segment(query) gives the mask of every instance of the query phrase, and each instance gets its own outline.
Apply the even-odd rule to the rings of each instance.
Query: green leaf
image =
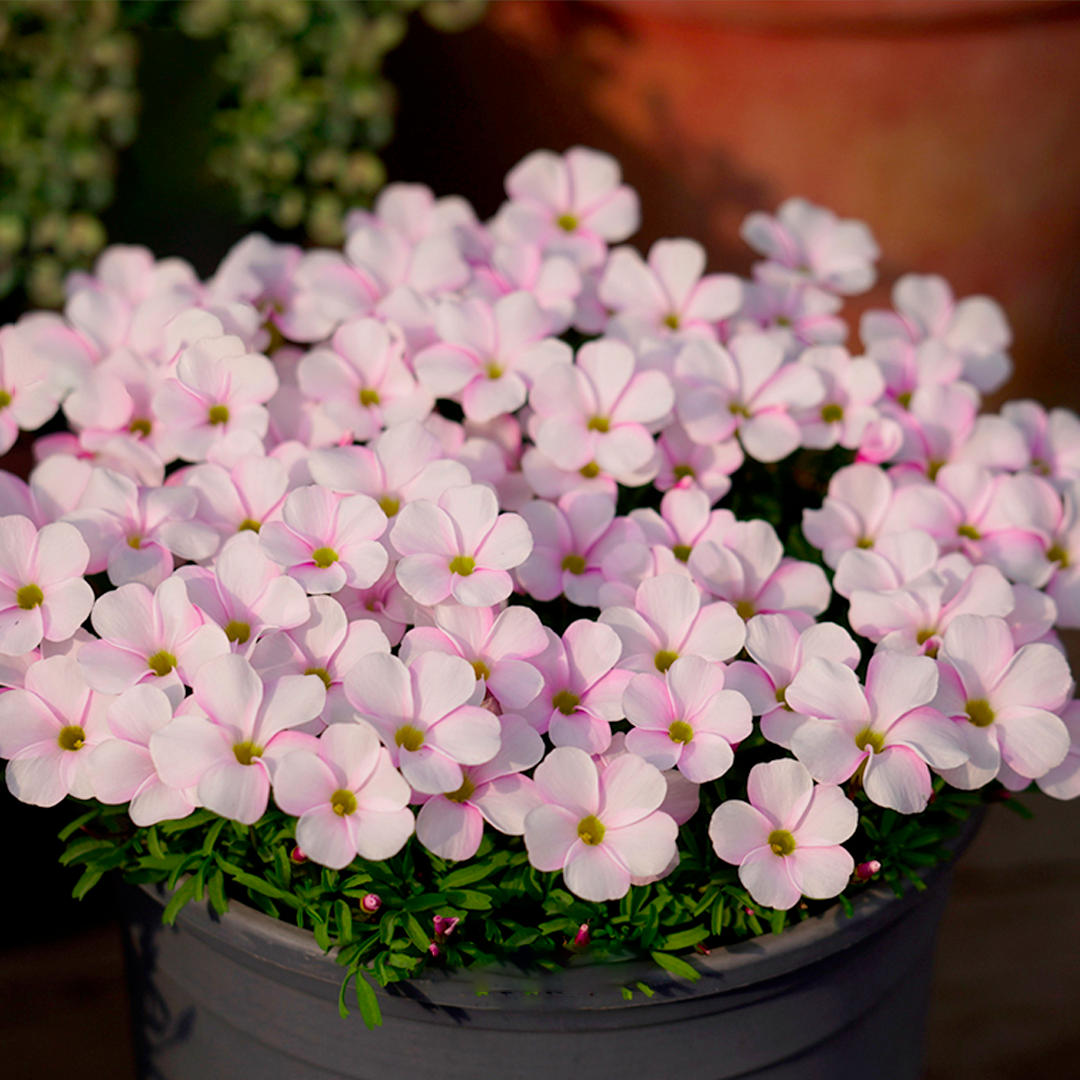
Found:
[[[392,939],[400,916],[399,912],[392,911],[384,914],[380,922],[379,931],[379,938],[382,944],[388,945]]]
[[[85,857],[92,852],[104,849],[113,849],[115,846],[112,841],[90,838],[86,838],[74,842],[62,853],[59,860],[63,866],[78,861],[85,861]]]
[[[146,835],[147,847],[153,857],[159,859],[165,859],[165,852],[161,845],[157,832],[156,826],[151,826]]]
[[[66,841],[76,832],[89,822],[98,816],[99,811],[95,809],[79,816],[62,829],[58,834],[58,838],[62,841]]]
[[[509,936],[504,943],[504,947],[510,949],[523,947],[532,943],[541,936],[539,930],[533,928],[521,927]]]
[[[375,991],[360,969],[356,969],[355,975],[357,999],[363,1021],[370,1031],[383,1025],[381,1011]]]
[[[655,995],[655,991],[653,989],[643,982],[640,981],[635,984],[636,988],[642,992],[647,998],[651,998]]]
[[[346,944],[352,937],[352,915],[348,904],[342,900],[338,900],[335,904],[335,911],[337,919],[339,941]]]
[[[448,897],[444,892],[423,894],[409,898],[402,905],[402,910],[412,912],[429,910],[443,905],[448,902]]]
[[[769,919],[772,932],[779,935],[784,929],[786,922],[786,911],[776,909],[773,912]]]
[[[320,921],[314,923],[313,932],[316,942],[325,953],[331,948],[331,941],[328,924]]]
[[[417,919],[410,913],[405,916],[405,931],[411,942],[415,945],[417,949],[423,953],[427,951],[431,942],[429,937],[424,931]]]
[[[224,888],[224,876],[220,868],[215,868],[210,874],[207,880],[207,889],[210,902],[215,912],[219,915],[224,915],[228,909],[228,903]]]
[[[103,875],[103,871],[95,869],[86,869],[78,880],[72,891],[72,898],[81,900],[92,887],[100,880]]]
[[[722,894],[716,901],[711,914],[711,928],[713,936],[718,936],[723,932],[725,917],[725,906]]]
[[[166,822],[161,825],[160,830],[165,836],[173,836],[200,827],[214,819],[217,815],[207,809],[200,809],[185,818]]]
[[[339,1015],[343,1019],[347,1018],[349,1010],[346,1004],[346,993],[350,982],[355,974],[354,970],[350,970],[346,974],[339,991],[338,1004]]]
[[[444,877],[439,884],[441,888],[446,889],[454,888],[471,884],[489,877],[493,868],[490,862],[474,864],[456,869]]]
[[[166,906],[162,916],[162,922],[166,925],[172,926],[180,910],[193,898],[195,891],[195,883],[193,878],[189,878],[175,891]]]
[[[653,951],[649,954],[658,965],[676,976],[695,982],[701,978],[700,973],[684,960],[671,954],[659,951]]]
[[[669,951],[677,951],[688,948],[707,939],[710,935],[709,928],[702,926],[698,926],[668,935],[664,940],[664,950]]]
[[[623,986],[621,990],[622,997],[627,1001],[631,1001],[633,998],[633,991],[628,987]]]
[[[222,830],[226,823],[227,818],[219,817],[209,829],[205,838],[201,849],[203,854],[207,856],[211,855]]]
[[[452,905],[469,910],[490,910],[492,906],[492,899],[490,895],[476,890],[457,889],[446,893],[446,900]]]

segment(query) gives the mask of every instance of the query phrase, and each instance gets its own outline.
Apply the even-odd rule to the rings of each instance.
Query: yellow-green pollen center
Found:
[[[76,725],[70,725],[62,728],[58,735],[57,741],[60,748],[66,751],[77,751],[84,746],[86,737],[83,727]]]
[[[936,632],[934,629],[922,629],[917,634],[917,643],[921,646],[925,644],[929,639],[933,637]]]
[[[659,650],[654,657],[654,664],[657,670],[662,673],[666,672],[678,658],[679,653],[667,650]]]
[[[736,611],[740,618],[746,621],[753,617],[756,612],[753,602],[745,599],[737,602],[735,606]]]
[[[574,232],[578,227],[578,220],[574,214],[566,213],[556,219],[556,224],[567,233]]]
[[[367,409],[380,404],[380,398],[379,394],[376,390],[364,388],[359,391],[359,401],[361,405]]]
[[[601,471],[597,463],[591,461],[579,470],[580,475],[587,479],[592,479],[598,476]]]
[[[238,763],[245,766],[250,766],[256,758],[261,758],[263,752],[263,748],[250,741],[244,741],[233,746],[234,755]]]
[[[208,414],[208,420],[211,425],[220,425],[229,422],[230,415],[228,407],[223,405],[215,405],[210,407]]]
[[[974,699],[968,701],[965,708],[969,722],[978,727],[988,727],[995,721],[995,714],[988,701],[984,699]]]
[[[0,409],[5,408],[11,404],[12,400],[11,394],[5,390],[0,390]]]
[[[469,576],[475,571],[475,560],[468,556],[460,555],[449,561],[449,570],[453,573],[463,576]]]
[[[673,476],[678,480],[689,478],[693,479],[696,475],[694,468],[690,465],[686,464],[678,464],[673,467]]]
[[[394,517],[400,509],[400,500],[387,494],[378,500],[378,504],[384,513],[389,518]]]
[[[679,562],[687,563],[692,551],[692,545],[678,544],[673,546],[672,550],[675,557]]]
[[[666,327],[673,331],[679,330],[680,324],[680,319],[678,313],[670,313],[664,318],[663,322]]]
[[[444,797],[450,801],[457,803],[463,803],[469,800],[475,792],[475,785],[467,775],[465,775],[461,786],[453,792],[448,792],[444,793]]]
[[[251,531],[257,534],[260,532],[261,527],[261,523],[251,518],[245,518],[238,527],[238,532],[243,531]]]
[[[976,528],[967,524],[965,524],[958,527],[957,532],[958,535],[975,541],[981,540],[981,534]]]
[[[735,402],[729,403],[729,411],[732,415],[744,418],[750,418],[750,414],[748,410],[743,404]]]
[[[399,728],[395,734],[395,741],[396,745],[410,752],[417,752],[424,744],[424,736],[422,732],[410,725],[406,724]]]
[[[588,422],[587,426],[588,430],[592,430],[602,433],[608,433],[610,426],[610,422],[607,417],[599,416],[593,416]]]
[[[152,431],[152,425],[149,420],[140,418],[132,421],[129,426],[129,432],[133,434],[139,434],[145,437],[149,437]]]
[[[335,550],[329,547],[322,547],[312,551],[312,560],[318,568],[327,568],[338,561],[338,555]]]
[[[128,546],[135,550],[141,550],[141,537],[134,535],[127,538]]]
[[[592,814],[579,821],[577,831],[579,838],[586,844],[592,846],[599,845],[603,840],[606,831],[604,825]]]
[[[337,789],[331,794],[330,801],[334,813],[340,817],[351,815],[357,810],[357,802],[353,792],[345,789]]]
[[[327,669],[322,667],[310,667],[305,670],[304,675],[317,675],[321,680],[329,691],[331,684],[331,676]]]
[[[868,727],[858,733],[855,740],[858,750],[866,750],[869,748],[874,754],[879,754],[885,749],[885,742],[883,734]]]
[[[686,721],[677,720],[672,722],[669,728],[669,736],[672,741],[677,743],[686,744],[692,742],[694,735],[693,728]]]
[[[776,829],[769,834],[767,841],[772,852],[776,855],[784,857],[791,855],[796,849],[795,839],[789,831],[782,829]]]
[[[860,549],[867,550],[874,548],[874,539],[865,536],[859,538],[856,542],[856,547]]]
[[[1047,560],[1051,562],[1055,562],[1059,563],[1061,568],[1066,570],[1070,565],[1070,560],[1068,552],[1059,544],[1054,544],[1047,552]]]
[[[30,610],[42,604],[44,599],[43,593],[39,586],[35,584],[28,584],[17,590],[16,599],[19,607],[25,610]]]
[[[148,657],[148,667],[159,677],[169,674],[175,667],[177,663],[176,657],[172,654],[165,650],[161,650]]]
[[[580,697],[568,690],[562,690],[555,694],[552,699],[552,706],[564,715],[569,716],[575,712],[580,702]]]
[[[491,380],[496,380],[502,377],[504,373],[504,368],[496,361],[489,361],[486,366],[485,370],[487,377]]]
[[[230,620],[224,628],[228,640],[242,645],[247,643],[250,637],[251,632],[251,628],[248,623],[236,620]]]
[[[782,687],[778,687],[775,692],[775,700],[787,711],[792,712],[794,711],[790,705],[786,702],[786,686]]]
[[[824,423],[835,423],[841,421],[844,417],[844,411],[841,405],[834,404],[828,404],[823,407],[821,411],[821,417]]]
[[[562,569],[576,575],[582,574],[586,568],[586,561],[581,555],[569,554],[562,559]]]
[[[491,675],[490,670],[483,660],[479,659],[472,662],[472,666],[477,680],[482,679],[490,679]]]

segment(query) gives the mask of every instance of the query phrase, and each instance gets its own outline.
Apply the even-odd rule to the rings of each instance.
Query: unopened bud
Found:
[[[292,862],[299,864],[305,863],[308,859],[308,857],[299,846],[295,846],[290,853],[290,858]]]
[[[441,951],[439,947],[436,943],[433,942],[428,945],[428,951],[431,955],[431,956],[436,958],[441,955]]]
[[[447,917],[436,915],[433,920],[434,924],[434,930],[436,937],[443,939],[449,936],[460,921],[458,917]]]
[[[368,914],[374,914],[378,912],[383,904],[381,898],[378,894],[372,893],[366,893],[360,900],[360,907],[362,911]]]
[[[591,935],[588,923],[584,923],[580,925],[574,939],[574,946],[583,949],[588,947],[591,941]]]
[[[882,865],[878,860],[871,860],[859,864],[855,869],[854,876],[859,882],[864,882],[869,880],[881,871]]]

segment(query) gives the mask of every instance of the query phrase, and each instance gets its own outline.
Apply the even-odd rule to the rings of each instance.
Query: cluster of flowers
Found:
[[[411,835],[442,859],[469,859],[487,828],[523,837],[531,862],[586,900],[611,900],[677,866],[678,828],[698,811],[700,786],[727,776],[749,800],[722,800],[708,826],[713,845],[759,903],[782,909],[842,892],[856,868],[843,844],[858,826],[852,791],[906,815],[926,808],[935,773],[957,788],[1040,786],[1056,798],[1080,795],[1080,712],[1054,626],[1080,626],[1080,421],[1026,401],[980,416],[980,398],[1008,376],[1009,331],[998,306],[983,297],[957,300],[939,277],[904,276],[895,287],[894,311],[867,313],[860,328],[865,356],[848,353],[840,299],[872,285],[877,247],[866,228],[797,199],[746,220],[743,236],[763,257],[750,280],[705,272],[705,251],[692,240],[658,241],[645,258],[621,243],[638,227],[638,200],[608,156],[581,148],[531,154],[508,174],[506,203],[487,224],[462,200],[399,184],[350,219],[344,252],[301,250],[249,236],[204,284],[185,263],[123,246],[106,250],[92,275],[73,275],[63,315],[36,313],[0,330],[0,450],[62,409],[69,431],[38,437],[30,483],[0,475],[0,749],[11,791],[27,802],[51,806],[67,795],[126,804],[136,826],[185,817],[197,806],[251,824],[276,800],[307,857],[332,868],[394,855]],[[802,528],[827,567],[788,556],[773,525],[717,508],[747,457],[763,463],[834,446],[850,452]],[[777,753],[740,776],[737,747],[753,735]],[[822,620],[835,592],[849,601],[849,628]],[[639,508],[616,512],[628,492]]]

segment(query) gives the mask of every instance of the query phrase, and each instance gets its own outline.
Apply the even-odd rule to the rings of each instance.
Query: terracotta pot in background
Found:
[[[858,307],[884,305],[891,282],[902,272],[941,273],[961,295],[984,292],[1001,301],[1015,329],[1017,374],[1006,395],[1080,407],[1080,63],[1080,4],[918,0],[843,2],[530,2],[495,0],[486,27],[530,67],[520,70],[530,103],[517,127],[541,117],[539,136],[556,150],[587,137],[626,158],[628,180],[644,187],[645,241],[661,235],[691,235],[710,245],[715,268],[728,268],[740,246],[737,229],[748,209],[771,208],[795,193],[870,224],[885,254],[881,286]],[[473,82],[471,126],[485,129],[484,103],[519,91],[494,87],[491,66],[461,67],[460,77]],[[557,119],[565,121],[560,145]],[[687,226],[688,209],[698,227]]]

